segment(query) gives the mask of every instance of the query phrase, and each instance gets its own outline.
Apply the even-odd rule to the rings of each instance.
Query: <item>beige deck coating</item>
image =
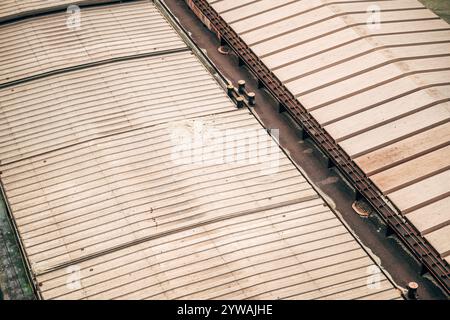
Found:
[[[41,295],[45,299],[163,299],[192,298],[379,299],[400,299],[399,292],[384,274],[379,274],[379,284],[370,286],[373,272],[377,267],[365,251],[248,110],[238,110],[212,76],[191,52],[179,52],[106,64],[62,73],[0,89],[0,146],[2,181]],[[74,51],[62,52],[70,34],[60,28],[61,16],[55,13],[0,26],[0,36],[12,43],[2,76],[18,79],[51,70],[121,55],[129,56],[138,53],[185,46],[149,1],[90,8],[86,10],[90,23],[79,31],[84,41],[75,41],[74,46],[90,52],[83,56]],[[267,153],[256,162],[217,163],[173,162],[173,149],[180,143],[172,137],[174,129],[181,130],[182,136],[189,135],[199,123],[213,130],[240,130],[233,135],[249,149],[238,149],[238,154]],[[211,140],[204,151],[211,161],[220,147],[228,151],[233,148],[219,140]],[[37,53],[28,74],[22,65],[21,50]],[[134,36],[134,32],[148,22],[158,27]],[[30,45],[25,45],[19,35],[24,30],[29,30]],[[113,44],[107,29],[119,33]],[[259,137],[260,144],[251,143],[250,137]],[[119,22],[120,28],[110,22],[115,19]],[[39,46],[42,37],[50,39]]]
[[[39,14],[55,10],[66,10],[69,5],[82,5],[99,4],[113,1],[109,0],[2,0],[0,4],[0,22],[8,22],[12,20],[19,19],[35,14]]]
[[[106,7],[100,14],[95,7],[89,7],[82,10],[81,29],[75,31],[66,27],[66,13],[61,13],[27,19],[3,26],[0,42],[9,44],[0,53],[0,59],[5,64],[0,73],[0,84],[42,73],[64,68],[137,54],[148,53],[184,47],[184,44],[170,26],[161,19],[161,13],[151,6],[143,6],[137,3],[111,10]],[[53,31],[49,38],[49,30]]]
[[[450,26],[416,0],[368,1],[342,1],[320,0],[277,1],[269,0],[250,1],[212,0],[209,2],[342,147],[381,190],[435,247],[444,259],[448,260],[450,236],[448,229],[450,222],[448,201],[441,203],[449,197],[450,149]],[[367,23],[374,5],[380,10],[380,28],[370,28]]]

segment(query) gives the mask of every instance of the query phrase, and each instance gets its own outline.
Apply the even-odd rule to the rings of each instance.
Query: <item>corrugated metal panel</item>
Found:
[[[211,106],[183,105],[192,110],[191,120],[176,122],[183,116],[183,108],[179,112],[180,116],[154,125],[76,144],[1,166],[3,183],[29,257],[45,298],[209,298],[221,296],[232,298],[303,295],[297,298],[321,297],[322,288],[331,295],[345,290],[349,299],[374,294],[393,287],[384,280],[377,289],[366,286],[373,263],[292,164],[248,112],[234,108],[204,69],[211,84],[210,88],[191,95],[211,102]],[[170,138],[174,128],[191,130],[197,121],[215,130],[243,130],[239,139],[245,142],[254,131],[261,133],[265,142],[253,151],[268,148],[270,156],[257,163],[212,165],[174,165],[171,161],[171,151],[177,141]],[[68,265],[80,266],[82,274],[82,289],[70,290],[65,283],[71,276],[64,267]],[[263,174],[279,158],[278,173]],[[191,94],[178,95],[179,105],[184,104]],[[159,76],[160,83],[171,89],[171,81]],[[152,116],[164,114],[167,110],[158,106]],[[222,109],[217,112],[213,100],[221,101]],[[202,80],[191,73],[190,83]],[[214,152],[218,146],[213,145],[206,149]],[[205,112],[218,113],[214,116],[204,116]],[[45,125],[34,130],[39,135]],[[59,270],[49,273],[44,273],[55,268]],[[341,282],[349,283],[342,288]]]
[[[450,26],[415,0],[379,1],[332,1],[317,0],[307,1],[224,1],[209,1],[213,6],[275,74],[300,101],[406,217],[411,219],[418,229],[438,248],[448,248],[450,233],[438,231],[450,224],[449,216],[439,212],[443,205],[430,206],[450,196],[450,186],[447,182],[450,165],[450,128]],[[379,12],[379,24],[367,24],[372,18],[376,21]],[[448,251],[439,249],[442,258],[448,257]],[[431,211],[436,217],[430,220]]]
[[[1,69],[0,74],[0,84],[11,81],[58,69],[115,58],[187,47],[182,41],[170,25],[166,23],[158,10],[147,3],[140,2],[133,4],[83,8],[81,24],[78,29],[67,28],[65,13],[57,14],[29,19],[4,26],[0,34],[0,41],[9,45],[0,52]]]
[[[376,285],[370,283],[377,266],[248,110],[236,108],[206,69],[191,53],[183,52],[110,63],[66,72],[20,83],[0,90],[1,111],[0,132],[1,178],[29,260],[43,299],[148,298],[362,298],[399,297],[399,293],[382,273],[374,276],[380,280]],[[193,137],[194,155],[202,155],[198,160],[183,152],[181,159],[173,157],[186,137]],[[223,150],[225,155],[244,156],[241,160],[222,162]],[[225,133],[236,140],[234,146],[220,137]],[[111,13],[133,4],[106,8]],[[124,26],[126,18],[118,16],[118,22]],[[45,24],[51,16],[42,18]],[[39,19],[32,21],[39,26]]]
[[[7,18],[11,19],[15,17],[20,17],[20,15],[26,12],[37,12],[40,10],[44,10],[53,6],[68,5],[73,1],[67,0],[49,0],[45,1],[39,0],[29,0],[25,1],[21,0],[3,0],[0,5],[0,21],[4,20]]]
[[[390,283],[383,281],[378,289],[368,289],[367,284],[367,271],[372,262],[319,200],[311,200],[299,204],[282,206],[269,210],[259,210],[220,222],[198,227],[173,235],[160,238],[85,262],[80,264],[83,288],[69,293],[65,286],[68,275],[65,269],[40,277],[44,282],[42,289],[47,298],[158,299],[228,299],[263,298],[274,299],[303,294],[305,298],[320,297],[331,293],[346,292],[349,298],[356,298],[365,294],[374,295],[385,289],[398,296]],[[362,292],[351,291],[358,287],[363,287]],[[343,281],[347,283],[337,285]]]
[[[112,2],[115,0],[2,0],[0,3],[0,23],[27,16],[48,12],[48,11],[66,9],[70,5],[76,5],[99,4],[108,2]]]
[[[243,210],[253,210],[259,206],[272,205],[280,202],[318,197],[292,166],[285,163],[279,175],[264,176],[259,173],[265,164],[233,165],[175,165],[171,158],[176,141],[171,140],[171,130],[176,122],[165,125],[159,125],[81,144],[25,161],[2,167],[5,188],[30,258],[36,270],[42,271],[62,263],[97,253],[123,243],[140,239],[152,234],[162,233],[207,219],[211,219]],[[206,123],[220,122],[227,125],[225,129],[238,128],[249,130],[258,128],[257,122],[246,112],[236,112],[207,119]],[[194,123],[178,124],[184,129],[188,129]]]
[[[115,63],[62,74],[0,90],[1,109],[4,116],[0,119],[0,132],[3,138],[0,144],[3,164],[100,137],[172,120],[189,118],[198,113],[208,114],[226,111],[229,106],[225,97],[202,93],[219,90],[218,85],[211,81],[211,76],[206,73],[204,68],[191,53],[174,54]]]
[[[66,281],[70,275],[64,268],[38,277],[45,298],[245,298],[282,297],[303,294],[300,298],[320,297],[324,288],[327,293],[346,291],[350,299],[392,288],[390,284],[383,282],[375,289],[367,288],[368,268],[374,264],[275,144],[270,148],[270,137],[264,134],[271,153],[279,153],[280,165],[278,173],[267,175],[260,173],[269,167],[273,156],[256,163],[201,166],[194,164],[175,166],[171,163],[171,127],[179,125],[174,123],[134,131],[69,148],[3,167],[6,189],[30,258],[37,274],[64,262],[79,265],[82,273],[82,290],[67,290]],[[208,127],[221,130],[239,129],[252,131],[260,129],[259,124],[245,111],[231,109],[219,115],[196,119]],[[134,243],[150,237],[142,244],[131,245],[111,253],[104,253],[124,243]],[[76,262],[82,257],[94,257],[85,262]],[[339,282],[350,282],[349,286],[340,287]],[[191,122],[181,122],[179,126],[191,126]],[[248,139],[247,133],[240,139]]]

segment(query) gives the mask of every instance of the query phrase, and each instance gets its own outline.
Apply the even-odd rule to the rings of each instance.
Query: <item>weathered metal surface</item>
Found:
[[[360,1],[263,1],[238,2],[224,0],[210,2],[222,18],[209,9],[205,1],[192,1],[210,20],[212,26],[260,79],[302,124],[316,141],[356,185],[358,190],[371,200],[387,220],[392,219],[392,225],[424,264],[431,268],[440,281],[448,288],[448,264],[435,256],[429,261],[423,261],[434,255],[427,249],[427,243],[412,229],[393,216],[377,194],[378,188],[392,201],[391,193],[410,186],[419,200],[422,196],[421,181],[448,170],[448,139],[434,133],[439,130],[448,137],[449,106],[448,75],[450,68],[450,27],[415,0],[374,2]],[[433,148],[419,153],[396,155],[402,162],[390,161],[379,151],[409,139],[412,147],[427,134],[431,136]],[[381,169],[372,181],[366,181],[367,170],[359,160],[371,162],[375,153],[383,161],[385,170],[395,167],[403,176],[390,184],[370,185],[390,179],[388,171],[384,177]],[[424,207],[449,195],[448,183],[433,187],[433,199],[425,198],[415,208]],[[366,24],[373,11],[381,13],[379,25]],[[417,170],[417,165],[427,160],[433,161],[428,169]],[[296,97],[303,105],[290,101],[289,95]],[[351,168],[355,164],[347,163],[347,156],[361,168]],[[442,243],[446,243],[450,234],[443,233]],[[408,218],[408,210],[399,209]],[[342,148],[346,155],[342,154],[336,147]],[[447,252],[439,252],[443,259]],[[361,176],[356,173],[362,168]],[[378,165],[371,163],[371,169]]]
[[[8,23],[20,19],[26,18],[35,15],[44,14],[48,12],[61,11],[68,11],[70,14],[69,6],[85,6],[99,4],[117,2],[121,0],[2,0],[0,4],[0,23]]]
[[[6,83],[44,73],[77,66],[81,64],[90,64],[106,60],[115,59],[125,56],[154,53],[164,50],[172,50],[186,47],[173,29],[161,18],[161,14],[154,8],[141,2],[118,6],[113,12],[106,7],[100,15],[97,8],[91,7],[83,9],[79,26],[68,27],[66,13],[60,13],[28,19],[3,26],[0,41],[7,44],[7,49],[0,52],[1,69],[0,74],[0,84]],[[117,23],[118,18],[122,23]]]
[[[42,294],[45,298],[212,298],[220,296],[238,298],[250,297],[273,298],[272,291],[283,297],[312,298],[345,293],[347,298],[357,298],[392,290],[391,284],[382,275],[379,286],[371,287],[366,284],[372,277],[373,263],[298,171],[264,132],[266,142],[259,147],[253,146],[253,152],[259,153],[268,146],[270,151],[263,161],[217,164],[213,155],[220,146],[207,145],[211,165],[193,164],[174,165],[171,161],[172,131],[174,127],[187,132],[200,121],[209,130],[243,130],[242,140],[250,138],[244,133],[262,130],[255,119],[244,110],[237,110],[228,103],[229,111],[215,116],[196,117],[189,121],[175,121],[96,140],[3,167],[6,189]],[[66,282],[72,278],[72,269],[81,268],[81,288],[73,289]],[[280,158],[278,171],[266,176],[263,171],[271,168],[276,157]],[[398,296],[394,289],[389,296]]]
[[[295,298],[398,299],[400,293],[353,236],[247,109],[236,109],[224,91],[196,57],[190,52],[163,52],[159,55],[94,65],[31,79],[0,89],[2,118],[0,124],[1,178],[41,297],[46,299],[193,298]],[[191,152],[180,158],[173,156],[186,138],[194,138]],[[124,4],[90,9],[100,15],[134,5]],[[224,133],[242,144],[229,145],[221,137]],[[135,50],[130,48],[124,54],[134,56]],[[232,156],[235,161],[223,158],[223,154]],[[139,4],[154,8],[150,2]]]

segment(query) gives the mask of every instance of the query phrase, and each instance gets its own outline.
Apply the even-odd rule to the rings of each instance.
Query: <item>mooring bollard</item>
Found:
[[[254,106],[256,102],[255,99],[256,96],[254,92],[250,92],[247,94],[249,105]]]
[[[241,94],[245,94],[245,88],[246,82],[243,80],[239,80],[238,83],[238,92]]]
[[[232,84],[228,84],[227,87],[227,93],[230,98],[233,98],[234,86]]]
[[[244,106],[244,98],[242,96],[238,96],[236,99],[238,109],[239,108],[243,108]]]
[[[417,294],[418,284],[415,282],[409,282],[408,285],[408,291],[407,295],[409,299],[413,300],[417,300],[418,296]]]

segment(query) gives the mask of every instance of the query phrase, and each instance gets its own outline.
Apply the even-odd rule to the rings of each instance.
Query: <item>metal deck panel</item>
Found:
[[[336,138],[336,141],[342,141],[369,130],[405,117],[409,115],[426,109],[438,103],[431,95],[424,95],[422,91],[417,91],[406,96],[394,100],[390,103],[381,105],[375,108],[371,108],[365,111],[362,111],[353,115],[347,115],[342,120],[334,122],[326,126],[327,130]],[[444,86],[437,86],[429,90],[437,94],[435,96],[443,96],[450,88],[449,84]],[[448,75],[450,79],[450,71]],[[440,101],[445,101],[445,97],[444,99]]]
[[[423,206],[439,200],[449,195],[450,195],[450,184],[448,184],[450,177],[450,170],[446,170],[443,172],[432,176],[389,194],[389,198],[395,203],[403,213],[406,213],[417,209]]]
[[[374,294],[389,288],[389,283],[380,283],[380,288],[374,289],[367,288],[368,280],[367,275],[371,267],[365,258],[356,258],[351,261],[342,263],[342,269],[337,272],[336,268],[330,267],[326,267],[321,270],[312,271],[313,276],[317,279],[313,280],[321,290],[313,290],[310,284],[302,278],[299,279],[290,277],[281,278],[275,288],[267,290],[259,290],[254,292],[252,299],[293,299],[300,300],[321,299],[333,299],[332,297],[335,292],[346,291],[346,297],[342,299],[356,299],[366,295]]]
[[[5,189],[29,257],[36,270],[45,270],[59,264],[88,255],[92,255],[125,242],[136,240],[156,232],[162,232],[201,220],[206,216],[210,219],[242,210],[253,210],[259,207],[285,201],[297,201],[318,197],[292,165],[282,161],[279,174],[267,176],[260,173],[265,167],[270,168],[271,155],[261,163],[233,166],[214,164],[174,165],[171,160],[176,141],[171,140],[171,129],[178,124],[181,130],[188,130],[195,122],[178,123],[174,120],[165,125],[159,125],[65,148],[61,152],[49,153],[12,165],[14,171],[8,174],[8,166],[3,166]],[[210,125],[217,121],[217,129],[256,130],[260,125],[246,112],[235,111],[221,116],[212,116],[204,121]],[[240,142],[245,143],[252,131],[245,138],[245,131]],[[266,135],[266,144],[271,138]],[[198,122],[204,120],[197,115]],[[210,156],[214,156],[213,149]]]
[[[450,196],[426,206],[415,211],[409,212],[405,217],[412,222],[423,235],[439,229],[445,226],[450,224],[450,211],[446,209],[450,208]]]
[[[3,0],[0,5],[0,21],[9,18],[18,17],[21,13],[34,11],[45,10],[54,6],[67,5],[74,1],[68,0],[49,0],[45,1],[39,0],[29,0],[25,1],[21,0]]]
[[[450,243],[448,235],[450,232],[450,225],[449,225],[430,233],[425,236],[430,243],[437,248],[437,249],[441,254],[442,258],[448,260],[450,257]]]
[[[80,264],[83,284],[83,290],[68,292],[65,286],[67,275],[65,269],[42,276],[44,283],[42,287],[44,296],[51,298],[115,299],[120,298],[145,299],[173,299],[250,298],[257,292],[277,289],[295,281],[303,283],[303,287],[290,289],[289,292],[298,294],[304,291],[315,291],[320,297],[322,289],[343,280],[347,270],[360,266],[361,272],[357,275],[367,278],[367,268],[371,263],[359,246],[355,244],[342,225],[333,223],[334,218],[318,199],[268,210],[260,210],[170,236],[163,237],[98,258]],[[358,292],[346,298],[359,298]],[[332,267],[333,263],[340,266],[339,271]],[[372,294],[380,293],[380,289],[372,290]],[[390,287],[391,292],[399,294]],[[274,294],[269,298],[277,298]]]
[[[99,4],[116,1],[114,0],[2,0],[0,4],[0,23],[7,22],[12,20],[19,19],[24,17],[47,12],[55,10],[65,10],[70,5],[82,5]]]
[[[304,36],[301,40],[301,46],[294,46],[286,50],[280,51],[262,59],[267,65],[275,70],[280,69],[280,77],[286,76],[285,73],[289,66],[295,67],[298,65],[302,66],[306,63],[309,67],[304,71],[311,71],[317,69],[317,64],[316,60],[325,61],[318,65],[325,66],[331,63],[336,63],[349,57],[365,52],[374,50],[374,46],[379,47],[387,44],[396,46],[414,43],[422,43],[430,42],[423,38],[426,37],[437,38],[437,41],[444,41],[448,39],[448,34],[450,29],[446,24],[442,25],[442,21],[437,20],[413,21],[406,21],[399,23],[385,24],[380,30],[376,30],[371,33],[367,33],[367,28],[364,26],[355,27],[356,33],[351,29],[345,29],[334,32],[334,37],[328,37],[326,31],[323,37],[318,36],[314,37]],[[301,73],[292,72],[295,77],[302,73],[303,69],[299,69]]]
[[[324,38],[319,38],[303,44],[306,45],[309,52],[292,56],[293,60],[288,60],[288,64],[281,64],[276,62],[283,61],[282,56],[284,52],[280,52],[280,57],[277,53],[273,60],[267,60],[267,64],[273,64],[272,69],[278,70],[277,74],[282,81],[288,81],[309,74],[313,74],[332,66],[341,61],[347,61],[353,58],[364,58],[364,54],[372,54],[380,52],[387,56],[390,52],[385,49],[397,49],[401,46],[418,50],[424,49],[448,42],[449,31],[432,29],[434,21],[432,20],[423,25],[424,30],[416,32],[412,32],[420,22],[410,23],[411,27],[410,33],[406,32],[409,29],[402,28],[403,33],[395,34],[397,30],[398,26],[387,26],[383,27],[384,33],[378,32],[370,37],[370,42],[367,41],[367,37],[352,37],[342,44],[336,41],[331,43],[325,42]],[[408,54],[408,52],[400,52],[404,57],[413,56]],[[374,48],[369,43],[375,43],[378,47]],[[317,67],[318,64],[323,65],[322,69]],[[300,75],[298,70],[304,71]],[[332,55],[327,53],[332,51]]]
[[[302,286],[287,290],[289,294],[316,291],[319,296],[322,289],[355,279],[352,270],[359,268],[358,277],[369,277],[372,261],[291,163],[265,133],[255,119],[244,110],[234,110],[230,106],[229,111],[215,116],[196,117],[191,121],[171,122],[99,139],[2,166],[5,187],[12,209],[44,298],[85,298],[98,299],[127,298],[174,298],[251,297],[262,290],[277,290],[286,283],[286,276],[302,282]],[[170,131],[174,126],[191,128],[194,119],[217,129],[260,130],[264,135],[272,154],[261,163],[213,165],[172,165]],[[70,275],[64,266],[79,265],[83,273],[81,290],[68,290],[66,283]],[[265,176],[263,171],[271,168],[276,153],[280,158],[278,172]],[[356,290],[349,298],[361,297]],[[132,250],[125,258],[114,258]],[[114,249],[128,242],[125,249]],[[379,289],[370,290],[371,294],[379,293]]]
[[[414,210],[414,219],[418,225],[426,225],[426,230],[444,227],[443,215],[423,222],[430,213],[426,206],[447,196],[448,183],[442,177],[448,169],[448,155],[450,107],[450,26],[415,0],[375,1],[327,1],[323,0],[272,2],[264,0],[241,6],[231,1],[226,0],[217,2],[209,1],[226,22],[230,25],[330,134],[404,214]],[[379,28],[368,28],[367,21],[370,16],[369,5],[379,6],[381,17]],[[440,232],[444,243],[450,239],[450,233]],[[435,181],[435,186],[428,185],[427,181]],[[436,226],[429,225],[429,221],[436,221]],[[420,214],[420,208],[424,208],[424,213]]]
[[[99,137],[171,120],[188,118],[200,113],[207,114],[222,112],[230,107],[228,98],[216,94],[222,91],[205,69],[191,53],[187,52],[109,64],[62,74],[0,90],[1,110],[4,116],[0,120],[0,132],[3,137],[1,143],[3,164],[13,161]]]
[[[439,104],[388,123],[364,132],[345,140],[340,143],[344,150],[353,158],[358,157],[362,155],[416,134],[444,123],[448,123],[450,119],[450,102]]]
[[[446,123],[441,125],[416,134],[415,135],[378,149],[353,160],[365,171],[367,175],[372,175],[389,169],[396,165],[399,165],[405,162],[424,155],[433,151],[439,149],[448,145],[450,138],[450,124]]]
[[[378,174],[373,175],[372,179],[377,186],[388,194],[409,185],[419,181],[423,179],[423,177],[430,176],[449,169],[450,167],[450,145],[434,152],[426,154],[413,160],[403,163],[403,164],[384,171]]]
[[[67,17],[65,13],[60,13],[28,19],[4,26],[0,30],[0,41],[5,44],[0,53],[1,68],[0,77],[0,84],[43,73],[74,66],[127,56],[152,53],[160,51],[187,47],[155,7],[145,2],[138,2],[96,7],[83,8],[81,24],[79,30],[74,30],[67,27],[66,22]]]

